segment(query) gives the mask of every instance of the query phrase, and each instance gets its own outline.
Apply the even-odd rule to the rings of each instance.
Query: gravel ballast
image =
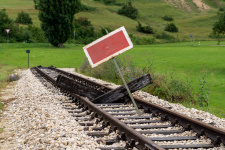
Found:
[[[60,93],[59,91],[53,93],[52,90],[48,90],[38,79],[34,77],[30,70],[20,71],[21,79],[16,84],[11,92],[12,96],[15,100],[9,103],[5,111],[0,115],[1,123],[0,125],[5,127],[3,133],[0,133],[0,149],[71,149],[81,150],[90,149],[96,149],[100,146],[93,137],[87,136],[87,134],[75,119],[62,106],[61,102],[69,98]],[[207,123],[212,123],[216,126],[225,130],[225,118],[219,118],[209,113],[191,108],[186,108],[180,104],[173,104],[141,91],[138,91],[133,94],[135,96],[153,103],[168,107],[172,107],[172,110],[188,115],[189,117],[201,119]],[[117,85],[97,79],[79,74],[74,72],[74,69],[62,69],[70,72],[114,88],[119,87]]]
[[[19,80],[14,89],[14,93],[16,98],[12,103],[7,106],[7,111],[3,111],[1,118],[8,118],[8,121],[4,123],[5,128],[11,136],[1,139],[0,144],[0,149],[63,149],[78,149],[76,150],[83,149],[94,150],[99,146],[92,137],[88,136],[83,130],[83,127],[78,124],[74,119],[68,112],[68,111],[62,108],[60,101],[64,100],[68,97],[63,96],[60,92],[53,93],[47,90],[33,75],[30,70],[25,70],[27,71],[22,71],[22,78]],[[4,132],[0,134],[7,134]]]

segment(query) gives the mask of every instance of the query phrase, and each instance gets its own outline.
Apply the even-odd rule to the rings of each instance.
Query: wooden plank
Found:
[[[98,147],[98,149],[103,150],[128,150],[126,148],[120,147]]]
[[[99,139],[100,140],[97,140],[98,145],[99,144],[103,143],[101,144],[108,145],[112,145],[113,143],[120,142],[116,139]]]
[[[83,117],[79,117],[74,119],[77,121],[80,120],[85,121],[89,121],[90,119],[91,118]]]
[[[151,119],[153,117],[151,116],[123,116],[121,117],[115,117],[118,119],[126,119],[124,118],[129,119]]]
[[[104,110],[107,112],[117,112],[130,111],[136,111],[136,109],[112,109],[110,110]]]
[[[161,130],[149,131],[146,130],[142,131],[137,131],[140,132],[142,134],[164,134],[165,135],[177,133],[181,133],[184,131],[178,130]]]
[[[122,121],[126,124],[140,124],[153,123],[159,123],[163,121],[160,120],[143,120],[139,121]]]
[[[56,85],[60,88],[64,89],[68,91],[76,94],[82,96],[87,97],[89,99],[93,99],[103,94],[104,94],[104,93],[100,91],[93,88],[90,88],[85,85],[82,84],[77,82],[74,80],[70,78],[66,77],[62,75],[58,75],[58,77],[56,81]]]
[[[103,137],[109,134],[105,132],[88,132],[87,135],[97,137]]]
[[[120,105],[124,105],[124,103],[108,103],[106,104],[95,104],[98,106],[110,106],[115,105],[113,106],[117,105],[119,106]]]
[[[140,126],[129,126],[135,129],[147,129],[160,128],[164,128],[173,127],[170,125],[150,125],[142,126],[138,125]]]
[[[182,149],[186,148],[190,148],[194,149],[199,148],[211,148],[215,147],[211,144],[193,144],[189,145],[159,145],[162,147],[166,149],[177,149],[182,148]]]
[[[196,140],[197,138],[198,137],[190,136],[179,136],[177,137],[155,137],[149,138],[150,140],[155,141],[174,141],[189,140]]]
[[[129,108],[129,106],[98,106],[103,109],[108,108]]]
[[[72,110],[68,110],[69,113],[81,113],[85,111],[83,111]]]
[[[109,113],[112,115],[134,115],[138,113],[134,112],[129,112],[125,113],[124,112],[120,113]]]
[[[82,126],[93,126],[95,124],[91,122],[80,122],[82,123],[78,123]]]
[[[126,89],[124,85],[123,85],[102,95],[98,97],[91,101],[96,104],[97,103],[110,103],[114,102],[123,97],[127,95],[128,95],[127,89]],[[141,89],[142,88],[152,83],[152,80],[149,74],[147,74],[133,80],[127,84],[131,92],[131,93]]]

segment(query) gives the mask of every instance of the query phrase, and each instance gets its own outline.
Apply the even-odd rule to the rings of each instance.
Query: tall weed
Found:
[[[186,81],[178,78],[173,72],[168,72],[161,74],[154,72],[154,63],[148,60],[148,66],[145,68],[140,68],[136,67],[131,57],[126,56],[117,60],[121,71],[126,81],[128,82],[145,74],[148,73],[150,74],[153,81],[153,83],[143,89],[144,91],[163,99],[171,102],[180,103],[191,105],[199,104],[199,107],[208,106],[208,89],[206,83],[205,73],[202,77],[201,82],[201,86],[199,91],[194,91],[193,89],[192,82],[190,74],[188,74]],[[85,60],[80,68],[81,73],[82,73],[98,78],[118,84],[123,84],[115,67],[115,66],[111,60],[98,66],[98,67],[91,69],[91,68],[87,60]]]

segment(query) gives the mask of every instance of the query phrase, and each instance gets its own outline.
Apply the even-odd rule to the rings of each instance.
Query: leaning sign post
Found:
[[[139,116],[141,115],[139,110],[129,89],[126,82],[114,57],[132,48],[133,48],[133,44],[130,39],[129,36],[124,27],[119,27],[121,28],[117,29],[110,33],[83,47],[85,53],[88,59],[90,64],[92,67],[93,68],[109,60],[109,59],[113,59],[113,61],[121,77],[124,84],[133,103]]]

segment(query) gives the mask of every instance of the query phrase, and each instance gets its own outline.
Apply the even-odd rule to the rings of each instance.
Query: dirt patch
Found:
[[[190,6],[186,1],[187,0],[163,0],[166,2],[172,5],[176,8],[178,8],[184,10],[188,12],[191,12],[192,10]],[[197,6],[199,11],[203,11],[211,9],[210,8],[209,6],[205,4],[203,0],[192,0],[193,3]]]
[[[0,93],[0,101],[3,102],[4,106],[4,108],[6,108],[8,104],[16,99],[15,97],[13,87],[14,89],[15,82],[10,82],[12,83],[9,83],[5,89],[1,91],[3,92]]]
[[[17,83],[13,82],[10,82],[5,89],[2,90],[0,96],[0,100],[4,105],[3,111],[0,112],[0,131],[1,129],[0,136],[0,149],[8,149],[8,147],[9,146],[15,147],[14,146],[11,142],[14,135],[15,135],[14,131],[9,128],[5,123],[10,121],[10,118],[3,117],[3,114],[1,114],[5,111],[8,111],[7,108],[10,103],[16,99],[14,92],[14,85]],[[9,145],[7,146],[7,147],[4,145]]]
[[[200,11],[209,10],[211,9],[209,6],[204,3],[204,1],[200,0],[193,0],[193,4],[194,2]]]
[[[182,9],[186,11],[191,12],[192,11],[190,6],[187,4],[185,0],[163,0],[166,2],[172,5],[176,8]]]

